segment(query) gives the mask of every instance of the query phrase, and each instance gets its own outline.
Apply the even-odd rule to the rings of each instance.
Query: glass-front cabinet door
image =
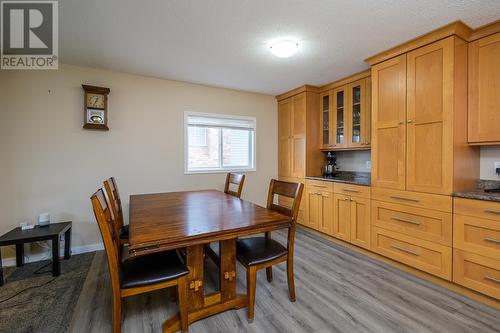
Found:
[[[345,87],[341,87],[333,90],[334,104],[334,108],[333,112],[335,120],[334,122],[333,133],[334,138],[333,143],[335,148],[342,148],[346,147],[346,125],[345,127],[346,119],[346,91]]]
[[[348,145],[351,147],[361,146],[365,144],[364,139],[364,128],[363,124],[365,116],[363,113],[365,108],[365,85],[363,80],[348,84],[349,94],[349,141]]]
[[[321,136],[320,140],[322,149],[327,149],[332,147],[332,136],[331,125],[332,123],[330,114],[331,110],[331,98],[329,90],[328,92],[321,93],[320,98],[320,136]]]

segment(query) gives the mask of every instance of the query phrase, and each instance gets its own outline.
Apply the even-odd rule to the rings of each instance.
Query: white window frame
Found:
[[[216,173],[239,172],[252,172],[256,171],[256,167],[257,159],[256,161],[257,151],[256,143],[257,131],[257,121],[255,117],[222,114],[185,111],[184,116],[184,174],[205,174]],[[252,121],[254,124],[254,129],[251,141],[252,148],[249,153],[250,154],[249,159],[251,162],[251,167],[227,167],[205,168],[198,168],[194,170],[189,170],[189,157],[188,134],[188,118],[191,116],[195,116],[216,118],[220,118]],[[219,149],[219,158],[220,164],[222,167],[222,147],[220,146],[222,143],[222,133],[220,134]]]

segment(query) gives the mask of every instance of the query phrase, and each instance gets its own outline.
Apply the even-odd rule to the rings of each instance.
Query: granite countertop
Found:
[[[477,188],[466,191],[456,192],[451,195],[455,197],[470,199],[481,200],[487,201],[500,202],[500,193],[488,193],[484,191],[484,189],[491,188],[500,188],[500,181],[486,180],[479,180],[477,184]]]
[[[307,176],[304,178],[309,179],[336,182],[352,184],[358,185],[369,186],[371,185],[371,173],[367,172],[340,171],[334,176]]]

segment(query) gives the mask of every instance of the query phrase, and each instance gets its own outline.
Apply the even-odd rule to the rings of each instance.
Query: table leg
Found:
[[[221,300],[225,301],[233,299],[236,297],[236,239],[231,239],[227,240],[219,241],[220,251],[220,282]]]
[[[3,274],[2,257],[1,254],[1,247],[0,249],[0,286],[3,286],[4,283]]]
[[[186,257],[187,265],[189,270],[188,283],[189,290],[188,291],[188,300],[189,310],[191,311],[202,308],[204,305],[204,290],[203,286],[204,274],[204,259],[203,255],[204,247],[203,245],[195,245],[186,248]]]
[[[59,237],[57,236],[53,238],[52,239],[52,250],[53,270],[53,276],[59,276],[60,274],[60,268],[59,249]]]
[[[24,264],[24,244],[22,243],[20,244],[16,244],[16,266],[19,267],[23,266]]]
[[[71,255],[71,228],[69,228],[65,233],[65,248],[64,259],[70,259]]]

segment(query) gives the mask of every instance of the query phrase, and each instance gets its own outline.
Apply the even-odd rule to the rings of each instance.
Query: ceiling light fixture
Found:
[[[299,47],[299,42],[288,39],[284,39],[286,40],[280,40],[276,41],[271,44],[270,49],[273,54],[278,57],[285,58],[289,57],[296,53]]]

